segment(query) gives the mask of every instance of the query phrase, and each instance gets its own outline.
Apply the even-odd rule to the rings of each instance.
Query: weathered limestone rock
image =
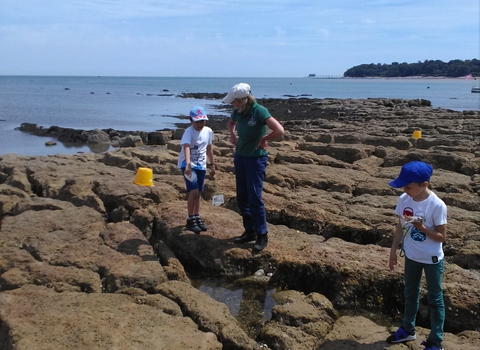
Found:
[[[0,345],[3,350],[19,350],[36,349],[40,350],[63,349],[172,349],[180,350],[189,349],[223,349],[222,344],[218,342],[214,334],[200,331],[190,318],[166,313],[161,308],[149,303],[137,303],[133,297],[121,294],[97,293],[90,294],[66,292],[58,293],[46,287],[29,285],[15,290],[0,293],[0,316],[2,320],[0,331]]]
[[[110,136],[104,131],[98,129],[94,129],[88,136],[87,139],[87,143],[97,144],[102,143],[110,143]]]
[[[164,130],[166,131],[162,131],[150,132],[148,135],[148,144],[155,145],[164,145],[173,138],[173,132],[170,130]]]
[[[136,147],[141,146],[143,145],[143,141],[141,137],[137,135],[128,135],[124,137],[119,139],[118,142],[118,146],[121,147]]]
[[[325,337],[332,329],[336,318],[338,317],[330,301],[320,294],[314,293],[305,296],[300,293],[292,291],[275,293],[273,298],[280,304],[273,308],[271,321],[266,324],[263,330],[263,337],[272,349],[284,349],[288,348],[303,349],[317,349]]]
[[[421,158],[434,166],[431,188],[446,202],[449,210],[444,285],[447,310],[445,348],[476,349],[480,336],[480,276],[478,272],[480,257],[480,117],[478,111],[463,113],[431,108],[426,102],[385,99],[350,100],[270,99],[261,101],[288,130],[284,138],[269,143],[269,164],[264,189],[270,240],[267,248],[259,254],[251,254],[252,244],[236,245],[232,239],[243,231],[235,199],[233,148],[225,131],[225,120],[207,122],[216,130],[214,149],[217,172],[215,182],[207,178],[201,212],[209,230],[198,235],[185,230],[186,197],[184,180],[176,166],[180,133],[174,131],[172,140],[163,145],[122,148],[102,154],[87,153],[69,156],[21,157],[11,154],[0,157],[0,347],[6,349],[115,348],[119,349],[256,348],[258,340],[271,348],[330,349],[367,347],[382,350],[391,327],[380,325],[360,315],[394,316],[403,306],[403,264],[389,272],[387,260],[396,219],[392,213],[400,192],[387,186],[405,162]],[[289,291],[279,293],[271,321],[253,324],[261,329],[252,340],[224,306],[190,285],[190,273],[219,277],[248,277],[261,268],[267,274],[255,282]],[[87,139],[89,132],[23,125],[26,129],[50,136],[54,133],[70,140]],[[428,330],[428,307],[423,284],[418,323],[418,345]],[[143,187],[132,184],[139,166],[153,168],[155,187]],[[112,140],[134,134],[148,143],[148,133],[105,130]],[[209,205],[212,194],[223,193],[226,202],[220,207]],[[422,128],[422,139],[415,140],[410,137],[414,129]],[[357,312],[359,316],[340,316]]]
[[[176,281],[170,281],[160,285],[160,293],[179,304],[182,311],[185,315],[193,319],[199,326],[201,330],[215,333],[226,348],[239,349],[257,349],[258,345],[251,339],[247,335],[239,326],[225,305],[217,302],[187,283]]]

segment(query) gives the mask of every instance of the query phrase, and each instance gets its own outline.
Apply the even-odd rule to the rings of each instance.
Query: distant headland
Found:
[[[476,59],[468,60],[462,60],[456,59],[448,62],[444,62],[440,60],[425,60],[424,62],[410,63],[402,62],[404,63],[393,62],[390,64],[371,63],[358,65],[348,69],[343,75],[345,77],[429,77],[439,77],[454,78],[465,77],[474,79],[480,76],[480,60]]]

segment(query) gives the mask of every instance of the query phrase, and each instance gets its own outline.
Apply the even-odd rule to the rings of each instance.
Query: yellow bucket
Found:
[[[414,130],[412,136],[413,139],[418,139],[422,137],[422,133],[421,130]]]
[[[153,170],[149,168],[141,167],[139,167],[137,171],[136,177],[134,181],[135,184],[143,186],[154,186],[153,179]]]

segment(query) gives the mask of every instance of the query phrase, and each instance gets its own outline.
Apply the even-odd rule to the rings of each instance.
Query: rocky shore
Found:
[[[209,231],[196,235],[184,229],[186,211],[184,181],[176,165],[182,128],[149,133],[108,130],[81,131],[22,124],[21,129],[34,134],[78,138],[79,142],[114,144],[118,148],[107,153],[25,157],[9,154],[0,157],[0,348],[5,350],[42,349],[216,349],[387,349],[386,336],[400,323],[403,306],[403,260],[393,272],[388,270],[388,254],[396,221],[393,212],[399,193],[387,185],[404,163],[418,158],[435,166],[430,186],[449,207],[444,288],[446,306],[445,349],[478,350],[480,339],[480,112],[434,109],[426,100],[375,99],[355,100],[292,98],[258,100],[286,127],[285,136],[269,143],[269,158],[264,197],[268,216],[270,243],[260,254],[252,254],[252,244],[234,245],[232,239],[243,232],[236,205],[232,146],[228,141],[225,117],[212,117],[207,124],[215,129],[216,178],[207,180],[202,212]],[[194,275],[223,279],[243,290],[243,300],[256,297],[247,293],[253,285],[276,289],[271,319],[248,327],[233,317],[227,306],[194,287],[191,280]],[[417,349],[428,333],[428,306],[423,285],[416,341],[394,346],[389,349]],[[133,184],[138,167],[153,168],[155,187],[144,187]],[[226,202],[219,207],[210,204],[213,194],[223,194]],[[391,319],[392,328],[376,321],[378,315]],[[414,129],[423,131],[420,139],[411,138]],[[253,276],[261,268],[266,274]]]

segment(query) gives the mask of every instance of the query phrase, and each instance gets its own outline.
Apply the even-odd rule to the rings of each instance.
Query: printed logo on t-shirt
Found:
[[[417,211],[415,214],[415,216],[420,218],[425,219],[426,217],[426,216],[425,212],[421,211]]]
[[[414,226],[412,226],[410,231],[410,235],[413,240],[418,242],[422,242],[426,240],[426,235],[420,230]]]
[[[410,207],[405,207],[403,211],[403,216],[407,216],[412,217],[414,216],[414,212],[412,208]]]
[[[201,169],[201,163],[206,161],[206,155],[200,153],[197,145],[196,145],[192,148],[191,149],[191,160],[192,168],[197,169]]]
[[[410,224],[411,226],[409,227],[410,231],[410,236],[413,240],[418,242],[422,242],[426,240],[426,234],[412,224]],[[413,208],[409,207],[405,207],[403,211],[403,215],[409,217],[416,217],[425,218],[425,213],[422,211],[418,211],[416,214],[413,209]]]
[[[254,126],[256,125],[256,121],[255,116],[253,113],[252,115],[249,121],[248,120],[248,125],[250,126]]]
[[[198,146],[196,145],[193,147],[192,147],[190,151],[191,153],[190,158],[191,156],[191,162],[196,164],[197,162],[198,164],[199,157],[200,155],[198,151]]]

